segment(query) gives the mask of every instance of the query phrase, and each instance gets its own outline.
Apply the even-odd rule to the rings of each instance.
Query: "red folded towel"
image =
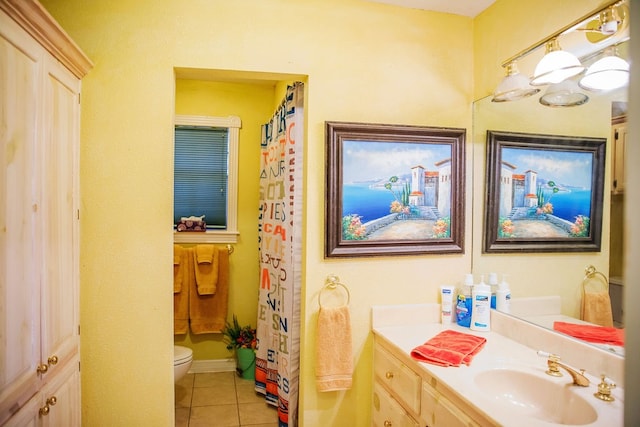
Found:
[[[476,336],[451,330],[446,330],[441,332],[423,344],[413,349],[410,355],[416,360],[441,366],[459,366],[463,363],[469,366],[474,356],[481,350],[486,342],[486,338]]]
[[[554,330],[558,331],[579,339],[593,343],[597,343],[615,345],[621,346],[624,345],[624,330],[611,327],[606,327],[594,325],[575,324],[575,323],[555,321],[553,326]]]

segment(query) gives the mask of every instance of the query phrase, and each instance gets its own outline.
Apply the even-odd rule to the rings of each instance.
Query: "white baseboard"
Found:
[[[235,372],[236,368],[236,361],[232,357],[227,359],[199,360],[194,360],[190,369],[188,372],[191,373],[222,372]]]

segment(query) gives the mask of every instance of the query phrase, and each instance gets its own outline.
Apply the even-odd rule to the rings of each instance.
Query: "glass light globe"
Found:
[[[587,102],[589,98],[585,93],[580,92],[577,84],[574,80],[568,79],[561,82],[549,86],[544,95],[540,97],[539,102],[543,105],[553,107],[568,107],[581,105]]]
[[[576,56],[568,52],[562,50],[557,39],[553,39],[546,44],[546,54],[537,65],[535,69],[534,76],[529,84],[534,86],[559,83],[582,72],[584,68]]]
[[[617,56],[607,56],[597,61],[590,67],[582,78],[579,83],[581,87],[591,91],[604,90],[610,90],[622,87],[628,84],[629,76],[629,64],[623,59]]]
[[[507,74],[497,87],[491,102],[499,102],[514,101],[528,97],[539,92],[540,90],[529,85],[529,79],[518,71],[515,61],[507,65]]]

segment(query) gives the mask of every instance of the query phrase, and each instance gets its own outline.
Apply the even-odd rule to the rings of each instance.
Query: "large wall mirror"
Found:
[[[585,269],[591,265],[611,279],[610,290],[615,327],[624,328],[620,305],[623,286],[621,282],[623,250],[623,224],[624,186],[620,176],[624,151],[616,153],[614,141],[615,127],[625,122],[628,87],[624,86],[616,89],[595,91],[582,89],[576,85],[583,73],[569,79],[577,92],[573,96],[575,106],[549,106],[544,104],[553,85],[539,86],[540,91],[532,96],[509,102],[494,102],[490,96],[475,101],[473,112],[473,248],[472,271],[477,279],[483,274],[486,282],[489,274],[494,272],[507,277],[514,298],[552,296],[560,297],[563,316],[579,319]],[[561,251],[549,253],[485,253],[481,246],[484,238],[487,183],[487,131],[601,138],[607,138],[604,180],[602,243],[601,251],[570,253]],[[566,44],[574,44],[578,57],[589,65],[604,55],[602,39],[592,42],[583,30]],[[521,58],[518,65],[522,74],[532,76],[537,63],[545,53],[544,47]],[[617,55],[626,60],[628,53],[628,35],[611,42],[616,45]],[[623,356],[624,348],[609,350]],[[585,49],[601,52],[584,56]]]

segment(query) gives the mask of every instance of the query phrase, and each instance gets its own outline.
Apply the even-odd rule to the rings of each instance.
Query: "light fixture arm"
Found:
[[[571,31],[588,19],[600,16],[600,14],[607,11],[611,7],[617,6],[624,3],[627,0],[614,0],[606,3],[605,5],[598,8],[580,18],[565,26],[536,43],[521,51],[501,63],[502,67],[506,67],[511,63],[527,55],[541,47],[546,45],[554,39],[556,39],[561,35]]]

